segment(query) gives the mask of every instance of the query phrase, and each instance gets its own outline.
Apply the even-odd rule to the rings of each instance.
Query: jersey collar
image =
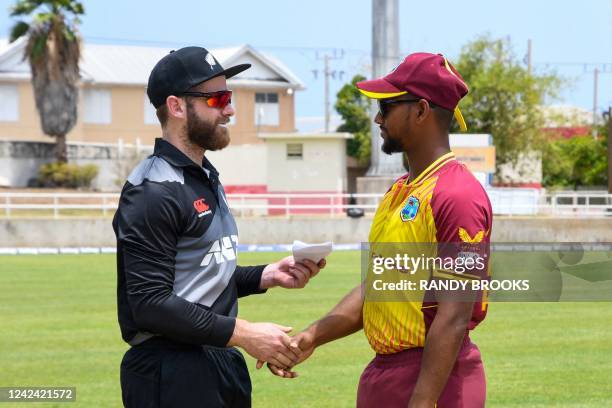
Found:
[[[182,167],[197,166],[193,161],[177,148],[169,142],[161,138],[156,138],[155,140],[154,151],[153,155],[161,157],[165,160],[171,164],[176,167]]]
[[[437,159],[428,166],[423,172],[418,175],[415,179],[408,183],[408,185],[414,185],[422,182],[430,177],[446,164],[450,162],[455,160],[455,156],[453,152],[448,152],[450,153],[445,154]]]
[[[161,157],[171,164],[176,167],[191,167],[198,168],[197,164],[195,163],[187,156],[172,144],[162,138],[155,138],[154,155]],[[219,174],[215,167],[210,162],[205,156],[202,163],[202,167],[212,173],[218,176]]]

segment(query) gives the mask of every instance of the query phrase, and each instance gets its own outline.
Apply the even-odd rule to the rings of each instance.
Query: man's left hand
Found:
[[[277,286],[292,289],[305,287],[309,280],[318,274],[319,271],[325,267],[326,263],[326,259],[321,259],[318,264],[306,259],[306,260],[297,263],[291,255],[275,263],[267,265],[263,271],[260,285],[261,289],[265,289]]]

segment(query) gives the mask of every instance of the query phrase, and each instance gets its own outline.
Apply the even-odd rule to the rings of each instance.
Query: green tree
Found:
[[[555,74],[529,74],[524,64],[515,57],[509,39],[493,39],[488,34],[480,36],[464,46],[455,65],[469,87],[469,92],[459,105],[466,119],[469,131],[473,133],[488,133],[492,135],[496,149],[496,166],[506,163],[515,163],[521,153],[543,149],[544,135],[541,130],[544,124],[544,119],[540,107],[547,99],[558,97],[557,91],[564,81]]]
[[[589,135],[551,141],[544,149],[544,158],[542,162],[543,184],[547,187],[571,187],[575,189],[579,186],[600,186],[607,185],[607,127],[603,126],[600,130],[599,137],[595,139]]]
[[[11,17],[30,17],[30,23],[23,20],[17,21],[11,31],[10,38],[11,42],[22,36],[27,36],[27,43],[23,59],[28,59],[31,69],[33,90],[43,132],[56,140],[56,159],[60,162],[67,162],[66,134],[73,128],[77,120],[80,41],[77,28],[80,21],[78,16],[84,14],[84,7],[79,1],[69,0],[18,0],[11,10]]]
[[[355,84],[366,79],[363,75],[357,75],[352,78],[350,83],[343,86],[338,93],[335,105],[335,110],[342,116],[344,123],[337,128],[337,132],[347,132],[354,135],[353,139],[348,140],[347,145],[347,154],[357,159],[359,163],[364,164],[369,163],[370,157],[371,145],[370,130],[371,120],[369,111],[370,107],[370,100],[359,92]]]

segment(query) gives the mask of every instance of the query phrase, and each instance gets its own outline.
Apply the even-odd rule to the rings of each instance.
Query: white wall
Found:
[[[346,167],[345,138],[319,138],[301,137],[296,136],[292,138],[278,139],[265,139],[268,147],[268,191],[293,192],[326,191],[342,192],[346,190]],[[287,158],[287,146],[289,144],[303,144],[303,156],[302,160]]]
[[[234,146],[231,145],[220,151],[216,151],[206,152],[206,156],[219,172],[222,184],[227,186],[254,185],[263,185],[267,184],[267,153],[265,144],[252,145],[246,144]]]
[[[367,217],[357,219],[343,218],[262,218],[236,218],[240,234],[240,242],[244,244],[287,244],[298,238],[307,242],[320,242],[332,240],[335,244],[366,242],[372,219]],[[0,219],[0,247],[52,247],[115,246],[116,242],[110,218],[100,218],[26,219],[22,218],[8,219]],[[612,242],[612,218],[586,218],[498,217],[493,228],[492,241],[501,243],[514,242],[522,243],[561,242]]]

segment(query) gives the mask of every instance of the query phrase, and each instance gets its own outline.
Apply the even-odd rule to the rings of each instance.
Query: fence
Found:
[[[228,194],[227,199],[230,207],[238,217],[273,216],[288,217],[302,215],[332,217],[343,216],[348,208],[361,208],[368,215],[373,214],[383,194],[271,194]],[[604,192],[582,192],[578,191],[546,193],[536,189],[493,188],[487,190],[492,204],[494,214],[512,216],[550,216],[603,217],[612,216],[612,195]],[[61,216],[109,216],[116,210],[120,194],[112,193],[0,193],[0,214],[7,218],[13,217],[50,216],[57,218]]]

